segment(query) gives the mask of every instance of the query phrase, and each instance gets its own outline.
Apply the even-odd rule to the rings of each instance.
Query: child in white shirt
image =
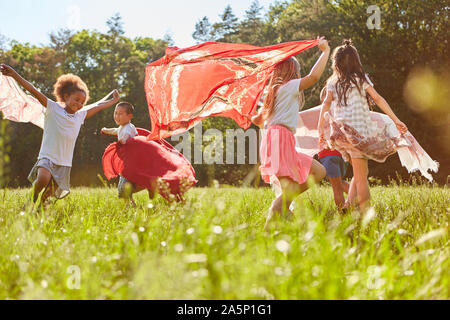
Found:
[[[116,105],[114,116],[115,123],[120,126],[117,128],[102,128],[101,133],[108,135],[118,136],[118,140],[121,144],[125,144],[127,140],[138,135],[138,133],[135,127],[131,122],[132,117],[133,119],[134,108],[132,104],[127,102],[121,102]]]
[[[322,53],[309,74],[301,78],[300,65],[296,59],[292,57],[280,63],[275,67],[269,85],[269,89],[265,99],[263,108],[252,118],[252,122],[262,128],[264,125],[265,133],[261,141],[260,152],[261,164],[260,168],[261,176],[265,182],[281,186],[282,192],[272,203],[264,228],[268,231],[270,221],[277,216],[291,217],[293,213],[288,209],[294,198],[308,189],[307,179],[311,176],[317,183],[323,179],[326,173],[325,168],[310,156],[296,151],[294,134],[298,124],[298,114],[304,104],[304,90],[314,85],[320,78],[326,66],[330,51],[329,44],[322,36],[318,41],[318,46]]]
[[[89,106],[84,106],[89,98],[89,91],[87,86],[78,76],[71,74],[66,74],[59,77],[54,86],[54,95],[57,101],[49,99],[15,71],[12,67],[0,63],[0,72],[5,76],[11,77],[34,96],[45,109],[44,131],[38,160],[32,169],[28,178],[33,184],[33,203],[37,202],[41,193],[41,204],[45,203],[47,198],[54,196],[58,199],[62,199],[70,193],[70,176],[75,145],[81,126],[85,120],[116,103],[120,98],[118,91],[114,90],[112,99],[103,99]]]
[[[120,126],[117,128],[102,128],[101,133],[107,135],[118,136],[118,141],[122,144],[126,144],[127,140],[134,137],[138,135],[137,129],[135,127],[131,122],[132,117],[133,119],[134,108],[132,104],[128,102],[121,102],[116,105],[114,116],[115,123]],[[120,176],[119,182],[118,186],[119,198],[129,199],[132,206],[135,207],[136,205],[131,195],[136,191],[136,185],[122,176]]]

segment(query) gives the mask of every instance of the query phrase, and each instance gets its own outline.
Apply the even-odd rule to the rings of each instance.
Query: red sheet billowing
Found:
[[[170,144],[163,140],[150,141],[146,137],[151,133],[144,129],[138,128],[139,136],[130,139],[123,145],[117,142],[110,144],[105,150],[102,161],[105,176],[108,180],[121,175],[138,186],[157,192],[167,200],[180,200],[185,192],[197,182],[195,178],[195,172],[188,160]],[[167,183],[165,185],[158,182],[158,178]],[[172,194],[175,198],[171,197]]]
[[[242,128],[247,129],[252,122],[245,116],[253,115],[266,83],[276,65],[284,60],[318,44],[317,40],[284,43],[267,47],[260,47],[243,44],[209,42],[184,49],[169,47],[166,51],[166,55],[161,59],[150,64],[146,68],[145,88],[152,126],[152,134],[147,138],[152,139],[162,139],[188,130],[203,119],[212,116],[219,116],[232,118]]]

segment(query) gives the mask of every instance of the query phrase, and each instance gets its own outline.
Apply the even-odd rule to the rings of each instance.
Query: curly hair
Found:
[[[71,74],[66,74],[59,77],[54,85],[54,89],[53,94],[56,98],[60,102],[64,101],[64,95],[66,94],[70,95],[75,92],[80,91],[85,93],[86,97],[85,103],[89,100],[89,91],[87,86],[83,80],[79,77],[75,75]]]

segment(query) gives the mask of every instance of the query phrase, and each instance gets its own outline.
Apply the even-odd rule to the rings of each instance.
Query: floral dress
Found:
[[[332,78],[328,83],[327,90],[333,92],[333,99],[330,110],[324,114],[325,123],[324,128],[324,137],[326,141],[326,147],[339,151],[347,162],[352,158],[357,158],[370,159],[379,162],[384,162],[389,155],[396,153],[399,148],[410,146],[410,143],[397,131],[392,132],[385,123],[374,121],[371,117],[370,111],[366,96],[366,89],[373,84],[366,75],[366,81],[363,82],[361,93],[353,83],[346,93],[346,105],[343,100],[339,105],[336,88],[337,78]]]

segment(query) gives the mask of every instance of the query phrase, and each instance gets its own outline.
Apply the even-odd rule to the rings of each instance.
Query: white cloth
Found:
[[[8,76],[3,76],[0,72],[0,110],[3,114],[3,118],[6,119],[17,122],[30,122],[43,129],[44,125],[44,120],[45,108],[41,105],[37,99],[30,95],[28,95],[24,92],[13,78]]]
[[[40,152],[38,158],[39,159],[47,158],[57,165],[71,167],[75,145],[82,124],[83,124],[87,114],[87,110],[81,110],[73,114],[68,113],[64,108],[57,103],[49,99],[47,101],[47,106],[45,111],[44,130]]]
[[[299,88],[301,79],[294,79],[279,87],[275,100],[273,113],[268,118],[265,123],[265,129],[273,125],[283,125],[287,127],[294,133],[296,132],[298,117],[298,113],[302,107],[300,104],[300,93]]]
[[[3,118],[15,122],[31,122],[42,129],[44,128],[45,114],[46,110],[35,97],[29,95],[24,92],[13,78],[8,76],[5,76],[0,73],[0,110],[3,114]],[[83,107],[80,111],[88,110],[102,102],[106,101],[113,93],[115,91],[111,91],[110,93],[100,100],[92,104]]]
[[[393,122],[387,115],[376,112],[370,112],[370,119],[376,126],[386,126],[388,137],[395,137],[400,136],[410,145],[407,147],[399,148],[397,152],[402,165],[407,169],[409,173],[418,171],[431,182],[433,178],[430,172],[437,172],[439,167],[439,163],[433,160],[420,145],[409,131],[405,134],[401,135]],[[322,105],[299,113],[297,118],[298,122],[298,127],[295,135],[296,143],[296,150],[302,153],[312,156],[320,151],[318,125]]]
[[[124,144],[126,143],[128,139],[132,138],[138,135],[137,129],[136,129],[134,125],[131,122],[127,124],[122,126],[118,126],[120,127],[115,129],[117,130],[116,132],[118,137],[118,141]]]

